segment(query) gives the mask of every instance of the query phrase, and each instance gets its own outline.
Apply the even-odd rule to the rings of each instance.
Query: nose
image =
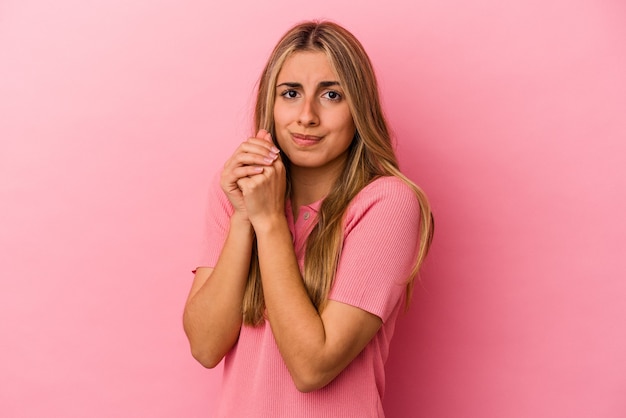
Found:
[[[302,101],[302,107],[300,113],[298,117],[298,124],[302,126],[314,126],[319,124],[319,116],[317,111],[315,102],[313,98],[309,98]]]

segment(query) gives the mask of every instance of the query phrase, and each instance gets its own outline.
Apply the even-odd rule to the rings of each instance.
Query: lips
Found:
[[[292,133],[291,135],[293,140],[297,145],[302,146],[309,146],[317,144],[322,138],[322,137],[310,135],[306,135],[296,134]]]

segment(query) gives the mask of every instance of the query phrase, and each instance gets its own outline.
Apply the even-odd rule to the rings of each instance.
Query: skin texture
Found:
[[[242,144],[225,164],[221,179],[221,186],[235,209],[223,251],[215,267],[198,269],[185,309],[184,324],[194,357],[207,367],[215,367],[236,341],[241,325],[241,303],[247,277],[251,245],[256,235],[268,320],[281,354],[298,390],[306,392],[323,387],[331,381],[358,355],[380,328],[382,321],[377,316],[352,306],[330,300],[320,316],[310,300],[303,284],[284,210],[286,180],[285,167],[268,133],[262,130]],[[277,142],[291,162],[292,204],[296,217],[299,207],[323,198],[345,165],[348,148],[355,133],[354,123],[342,90],[325,54],[317,52],[296,52],[286,60],[278,76],[274,113]]]

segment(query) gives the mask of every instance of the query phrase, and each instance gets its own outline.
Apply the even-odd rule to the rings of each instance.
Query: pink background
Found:
[[[292,0],[231,2],[127,0],[0,0],[0,415],[4,417],[205,417],[216,402],[220,371],[206,371],[191,359],[181,325],[181,313],[201,237],[202,211],[207,181],[249,131],[250,110],[256,79],[273,44],[290,25],[305,18],[332,18],[353,31],[369,51],[380,78],[386,110],[399,141],[398,150],[404,171],[430,194],[436,215],[438,233],[410,311],[400,322],[389,361],[386,406],[389,417],[511,417],[626,417],[626,194],[626,4],[619,0],[489,0],[359,1],[322,0],[300,4]]]

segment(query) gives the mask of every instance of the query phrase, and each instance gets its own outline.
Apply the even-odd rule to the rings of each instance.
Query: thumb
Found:
[[[261,130],[260,128],[255,137],[255,138],[259,139],[263,139],[273,144],[272,136],[271,135],[268,130],[262,128]]]
[[[266,139],[266,136],[270,134],[269,133],[266,129],[259,129],[259,130],[255,136],[255,138],[260,139]]]

